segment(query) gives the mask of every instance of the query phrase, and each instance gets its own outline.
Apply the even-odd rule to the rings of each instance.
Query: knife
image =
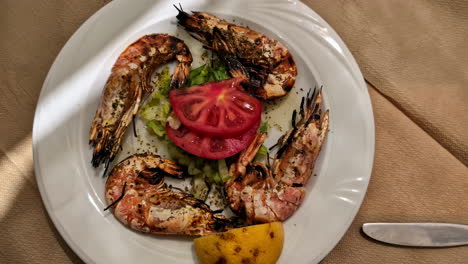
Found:
[[[362,227],[363,232],[368,236],[374,239],[382,242],[396,245],[418,247],[446,247],[468,245],[468,225],[443,223],[365,223]]]

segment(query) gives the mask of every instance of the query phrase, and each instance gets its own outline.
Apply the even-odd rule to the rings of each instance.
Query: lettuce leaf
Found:
[[[161,124],[162,123],[154,120],[151,120],[147,122],[146,125],[151,131],[159,137],[161,137],[165,135],[166,134],[165,127],[165,126]]]
[[[188,87],[196,85],[201,85],[207,82],[215,81],[219,81],[231,78],[225,65],[220,60],[215,60],[212,64],[212,66],[205,64],[195,69],[190,72],[187,84]]]
[[[262,122],[262,123],[259,130],[260,130],[260,132],[264,133],[268,133],[268,127],[269,129],[268,124],[268,122],[266,121],[264,122]]]

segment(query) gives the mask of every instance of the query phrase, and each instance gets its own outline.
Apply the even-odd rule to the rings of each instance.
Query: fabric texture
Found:
[[[389,246],[366,239],[360,232],[361,225],[366,222],[447,222],[468,224],[468,204],[465,197],[468,192],[468,54],[468,1],[458,0],[361,0],[304,0],[307,4],[326,20],[338,33],[353,53],[367,81],[374,111],[376,128],[376,144],[374,168],[366,199],[352,225],[333,251],[324,259],[324,263],[467,263],[468,251],[466,247],[435,249],[419,249]],[[2,232],[0,239],[0,263],[82,263],[60,236],[49,218],[42,203],[34,176],[31,143],[31,132],[36,102],[45,77],[54,59],[67,40],[84,21],[109,1],[105,0],[46,0],[29,1],[23,0],[4,0],[0,12],[0,150],[0,228]]]

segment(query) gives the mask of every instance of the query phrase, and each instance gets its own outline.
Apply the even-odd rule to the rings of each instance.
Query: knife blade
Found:
[[[403,246],[424,247],[446,247],[468,245],[468,225],[444,223],[365,223],[362,227],[363,232],[368,236],[376,240],[386,243]]]

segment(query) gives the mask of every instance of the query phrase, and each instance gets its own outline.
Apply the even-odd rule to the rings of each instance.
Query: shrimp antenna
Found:
[[[273,149],[278,146],[278,142],[276,143],[269,148],[270,151]]]
[[[321,86],[318,92],[317,92],[312,100],[313,104],[314,104],[313,107],[314,105],[313,109],[312,114],[316,114],[319,109],[318,108],[319,106],[316,101],[318,94],[320,94],[323,86]]]
[[[317,110],[318,111],[320,106],[319,104],[315,102],[318,95],[319,94],[320,94],[323,87],[323,85],[322,85],[316,95],[315,92],[315,88],[314,90],[313,99],[312,97],[313,106],[312,113],[311,111],[310,115],[304,124],[304,127],[307,127],[312,121],[316,120],[320,120],[320,114],[317,114]]]
[[[179,4],[179,8],[177,5],[173,4],[173,6],[178,10],[176,11],[183,12],[184,12],[180,3]]]
[[[109,167],[110,161],[110,159],[107,159],[107,161],[105,165],[105,169],[102,177],[104,178],[104,176],[105,178]]]
[[[134,137],[138,137],[135,124],[135,116],[132,120],[133,128]]]
[[[304,105],[305,99],[306,98],[302,97],[300,107],[300,114],[303,119],[305,113],[304,110]]]
[[[174,189],[182,193],[183,194],[189,194],[187,192],[180,188],[170,185],[169,186],[170,189]]]
[[[307,105],[308,107],[312,106],[312,101],[313,103],[316,92],[316,87],[314,87],[314,89],[311,95],[309,97],[309,93],[308,92]]]
[[[266,165],[268,169],[271,169],[270,161],[270,157],[269,152],[266,153],[267,157],[267,164]]]
[[[321,94],[323,86],[323,84],[319,89],[314,99],[314,103],[316,103],[316,100],[319,94]],[[317,108],[320,106],[318,105],[317,103],[315,107],[316,108],[314,112],[318,110],[321,110]]]
[[[296,118],[297,112],[295,109],[292,114],[292,127],[295,128],[296,128]]]
[[[127,183],[125,182],[123,186],[122,192],[120,196],[113,202],[104,209],[104,211],[106,211],[113,206],[119,202],[124,197],[125,193],[126,185]]]
[[[181,3],[179,1],[179,6],[178,6],[174,4],[172,5],[180,12],[184,12],[185,14],[185,12],[182,7]]]

